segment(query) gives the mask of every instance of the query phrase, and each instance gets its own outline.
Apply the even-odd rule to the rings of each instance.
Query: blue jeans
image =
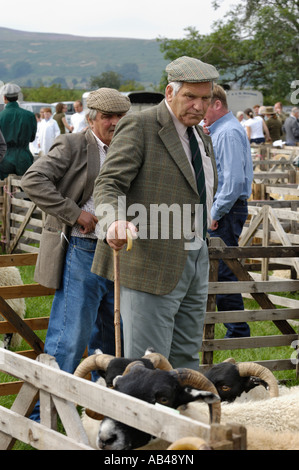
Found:
[[[73,373],[80,361],[87,345],[89,354],[93,354],[98,347],[106,354],[115,355],[114,312],[114,283],[91,272],[91,268],[97,241],[92,239],[76,237],[71,237],[65,261],[62,286],[55,294],[52,306],[49,324],[45,344],[45,353],[54,356],[60,368],[65,371]]]
[[[52,305],[48,329],[45,342],[44,353],[54,356],[61,370],[71,373],[77,368],[87,346],[89,355],[94,353],[95,349],[100,349],[106,354],[115,355],[114,305],[114,283],[91,272],[91,268],[97,241],[87,238],[71,237],[66,256],[61,289],[56,291]],[[30,417],[35,420],[39,420],[39,403]],[[96,380],[98,374],[94,373],[92,379]]]
[[[253,143],[258,144],[265,143],[265,138],[253,138],[255,139],[250,139],[250,143]]]
[[[245,222],[248,214],[247,201],[238,200],[229,212],[218,221],[218,229],[213,231],[209,231],[211,237],[220,237],[225,242],[227,246],[238,246],[238,240]],[[241,294],[217,294],[216,299],[217,307],[219,311],[225,311],[244,310],[244,306],[242,296]],[[239,337],[250,336],[250,330],[248,324],[244,322],[238,323],[226,323],[224,324],[227,329],[226,337]],[[219,261],[218,280],[219,282],[230,281],[237,281],[237,278],[222,260]]]

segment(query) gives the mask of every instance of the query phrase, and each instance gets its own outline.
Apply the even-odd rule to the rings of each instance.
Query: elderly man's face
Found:
[[[104,143],[109,146],[111,142],[117,122],[126,114],[105,114],[98,111],[95,121],[89,121],[91,129],[98,138]]]
[[[212,82],[204,82],[202,83],[184,83],[176,95],[173,94],[172,87],[168,85],[166,88],[166,98],[173,112],[180,122],[189,127],[198,124],[204,117],[211,100],[212,88]]]

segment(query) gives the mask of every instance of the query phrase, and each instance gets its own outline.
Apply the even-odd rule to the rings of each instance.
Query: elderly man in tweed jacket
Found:
[[[115,354],[114,327],[114,283],[90,272],[97,241],[95,230],[97,222],[92,196],[95,179],[106,157],[106,151],[111,141],[116,124],[130,108],[129,100],[115,89],[101,88],[90,93],[87,103],[89,110],[89,128],[81,133],[60,135],[57,139],[47,155],[38,159],[28,170],[20,183],[27,194],[47,215],[42,236],[35,274],[35,280],[43,285],[57,289],[54,297],[45,344],[45,352],[55,357],[62,370],[73,373],[80,361],[88,344],[90,354],[96,348],[101,348],[105,354]]]
[[[203,118],[210,101],[213,82],[219,75],[213,66],[189,57],[181,57],[167,66],[168,82],[165,100],[157,106],[136,114],[130,113],[121,120],[117,127],[104,165],[95,183],[94,197],[103,243],[97,245],[92,271],[112,280],[112,249],[120,250],[126,243],[126,231],[128,227],[135,238],[132,251],[121,250],[120,259],[121,303],[120,307],[124,328],[124,344],[125,356],[138,357],[150,346],[168,358],[173,367],[186,367],[198,369],[208,288],[208,252],[205,232],[201,231],[202,221],[201,210],[209,212],[217,185],[216,167],[211,141],[197,125]],[[188,128],[192,128],[201,154],[205,181],[197,184],[191,158],[192,152],[187,134]],[[163,213],[157,215],[160,208]]]

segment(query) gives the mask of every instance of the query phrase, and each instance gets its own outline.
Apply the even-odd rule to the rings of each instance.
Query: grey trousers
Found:
[[[190,251],[181,277],[176,287],[167,295],[155,295],[122,287],[120,289],[120,309],[123,322],[124,344],[124,357],[137,358],[142,357],[147,348],[151,347],[168,358],[173,368],[184,367],[199,370],[199,351],[201,346],[208,291],[209,262],[207,246],[205,242],[200,249]]]

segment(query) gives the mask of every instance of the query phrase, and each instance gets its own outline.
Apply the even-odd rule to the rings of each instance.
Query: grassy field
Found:
[[[239,362],[250,361],[290,358],[294,350],[289,347],[278,347],[274,348],[262,348],[227,351],[218,351],[214,353],[214,362],[217,363],[229,357],[233,357]],[[47,297],[31,298],[26,298],[26,318],[49,316],[52,302],[52,296]],[[251,336],[262,336],[280,334],[276,326],[271,322],[250,322]],[[277,379],[281,381],[286,381],[290,385],[298,385],[299,381],[296,377],[295,369],[288,371],[280,371],[274,373]],[[23,281],[25,284],[33,282],[34,267],[29,266],[20,268]],[[0,405],[10,408],[16,396],[8,396],[6,397],[0,397]],[[221,324],[217,324],[215,338],[224,338],[227,329]],[[20,442],[17,442],[14,447],[14,450],[32,450],[31,447]],[[245,308],[250,309],[257,308],[254,301],[245,300]],[[14,378],[0,373],[0,378],[1,382],[14,380]],[[39,331],[35,333],[44,341],[46,335],[46,331]],[[23,350],[28,349],[28,344],[23,341],[17,350]],[[298,298],[299,294],[292,294],[292,298]]]

